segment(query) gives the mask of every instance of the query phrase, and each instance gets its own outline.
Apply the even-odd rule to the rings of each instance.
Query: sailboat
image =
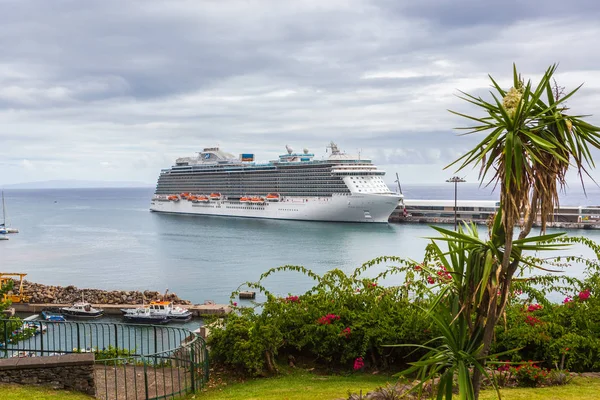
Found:
[[[19,233],[18,229],[12,228],[8,228],[6,225],[6,211],[4,193],[2,190],[2,207],[3,221],[0,225],[0,234],[2,235],[10,233]]]

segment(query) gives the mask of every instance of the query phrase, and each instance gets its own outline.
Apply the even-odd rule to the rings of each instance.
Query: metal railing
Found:
[[[160,326],[93,322],[71,322],[25,321],[14,319],[0,319],[0,358],[16,357],[49,356],[74,353],[93,352],[95,356],[95,373],[96,397],[102,399],[160,399],[173,398],[202,389],[208,380],[208,352],[203,338],[185,328]]]

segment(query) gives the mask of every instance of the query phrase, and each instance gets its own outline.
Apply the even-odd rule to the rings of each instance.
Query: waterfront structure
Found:
[[[278,159],[265,163],[255,163],[253,154],[241,154],[237,158],[217,147],[206,148],[195,157],[178,158],[172,167],[161,171],[150,209],[155,212],[298,220],[353,222],[372,222],[387,223],[390,215],[401,201],[402,196],[391,191],[383,181],[384,171],[379,169],[368,159],[344,153],[332,142],[328,147],[330,155],[318,161],[306,148],[299,154],[286,145],[287,154],[280,155]]]
[[[455,204],[455,200],[438,200],[404,199],[404,206],[396,209],[389,218],[391,222],[409,221],[414,222],[451,222],[455,216],[455,209],[459,221],[485,222],[491,218],[499,208],[499,202],[495,201],[469,200],[458,200]],[[600,225],[600,206],[558,206],[550,218],[551,224],[579,224],[584,227]]]

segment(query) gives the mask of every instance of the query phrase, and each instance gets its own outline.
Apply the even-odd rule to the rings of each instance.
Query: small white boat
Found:
[[[174,305],[168,301],[154,301],[147,305],[138,308],[130,309],[121,309],[125,316],[141,311],[138,310],[147,310],[152,315],[169,318],[169,320],[182,321],[189,321],[192,317],[192,313],[188,310],[184,308]]]
[[[60,308],[60,312],[64,315],[69,317],[84,318],[97,318],[103,316],[103,310],[99,309],[93,308],[90,303],[82,301],[74,304],[70,307],[64,307]]]
[[[136,308],[134,309],[130,309],[125,312],[123,316],[127,322],[135,323],[158,324],[165,324],[169,322],[169,320],[166,315],[162,315],[156,314],[151,312],[149,308]]]
[[[0,233],[0,240],[9,240],[9,238],[4,235],[5,234]]]

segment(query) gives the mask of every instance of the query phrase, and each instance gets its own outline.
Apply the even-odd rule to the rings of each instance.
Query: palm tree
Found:
[[[536,219],[540,217],[542,234],[545,230],[548,219],[559,202],[558,191],[564,187],[567,170],[571,167],[576,168],[583,186],[583,174],[590,176],[587,168],[594,167],[590,147],[600,148],[600,128],[583,121],[583,116],[569,115],[565,102],[579,90],[581,86],[567,94],[563,93],[553,80],[557,65],[552,65],[545,71],[536,88],[529,81],[525,83],[513,65],[513,85],[507,92],[490,76],[494,91],[490,92],[494,102],[487,102],[482,99],[463,92],[460,98],[475,105],[488,115],[481,117],[476,117],[451,111],[476,123],[466,129],[466,134],[488,133],[478,145],[449,166],[458,165],[458,170],[475,165],[480,167],[480,179],[482,183],[500,185],[500,197],[501,223],[491,236],[503,237],[503,249],[499,261],[498,279],[482,282],[488,289],[489,301],[480,303],[478,312],[485,316],[483,326],[483,346],[480,356],[487,355],[492,341],[494,329],[499,317],[503,313],[511,288],[512,278],[518,267],[522,249],[513,249],[513,238],[515,226],[520,225],[519,241],[525,239],[529,234]],[[478,398],[481,375],[476,369],[473,379],[475,398]]]
[[[451,111],[455,114],[475,122],[473,126],[464,128],[467,134],[487,134],[478,145],[447,167],[457,166],[459,171],[467,167],[480,166],[480,183],[500,185],[500,208],[490,228],[490,240],[480,240],[475,226],[462,228],[457,232],[436,228],[443,236],[433,241],[430,250],[453,278],[432,303],[431,314],[443,333],[439,339],[442,344],[437,348],[429,346],[427,355],[406,372],[419,371],[422,379],[441,374],[438,390],[448,399],[452,398],[451,388],[453,375],[458,372],[461,399],[478,399],[482,375],[493,337],[494,329],[506,306],[511,290],[513,277],[521,264],[527,262],[522,253],[527,250],[552,250],[562,246],[548,243],[562,234],[544,235],[547,223],[558,203],[558,192],[565,184],[566,173],[570,167],[576,168],[583,186],[583,178],[594,165],[590,148],[600,148],[600,129],[584,121],[583,116],[569,115],[565,102],[578,91],[581,86],[565,95],[552,79],[557,67],[553,65],[545,71],[536,87],[522,79],[513,66],[513,86],[506,91],[490,76],[493,87],[491,103],[463,92],[460,98],[476,106],[486,114],[482,118]],[[542,236],[528,237],[538,215],[541,221]],[[446,241],[447,250],[442,250],[436,242]],[[472,378],[468,380],[468,365],[474,367]],[[519,238],[514,240],[515,226],[520,226]]]

